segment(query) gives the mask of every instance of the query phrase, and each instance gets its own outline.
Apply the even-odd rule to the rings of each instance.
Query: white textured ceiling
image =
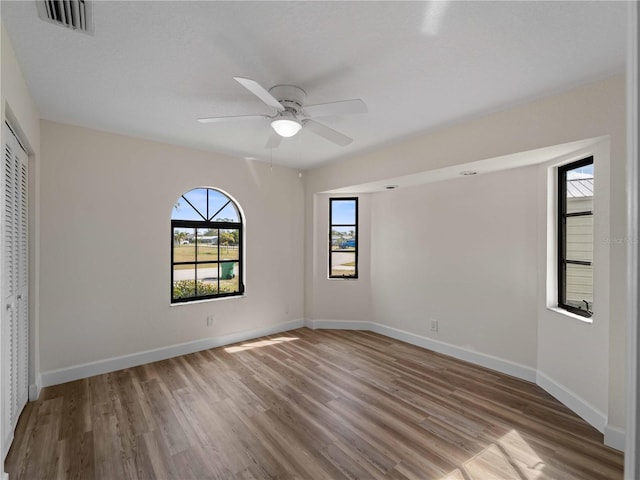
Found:
[[[197,124],[197,117],[273,113],[231,77],[240,76],[254,79],[267,88],[277,84],[294,84],[306,90],[308,104],[360,98],[367,103],[370,113],[321,120],[327,125],[354,138],[353,144],[341,148],[307,131],[285,140],[272,154],[273,163],[307,169],[410,136],[504,108],[624,71],[627,9],[625,2],[462,2],[458,1],[392,2],[94,2],[94,36],[77,33],[39,20],[34,1],[1,2],[2,18],[42,118],[243,157],[270,161],[270,151],[264,146],[272,130],[264,119],[210,124]]]

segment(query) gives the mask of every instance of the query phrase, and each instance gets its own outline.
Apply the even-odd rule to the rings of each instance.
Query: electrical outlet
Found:
[[[438,320],[432,319],[431,320],[431,326],[430,330],[434,332],[437,332],[438,330]]]
[[[206,324],[208,327],[213,326],[215,322],[215,317],[212,315],[210,315],[207,317]]]

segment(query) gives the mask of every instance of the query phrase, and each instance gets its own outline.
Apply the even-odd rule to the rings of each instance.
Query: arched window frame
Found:
[[[181,194],[174,206],[171,222],[171,304],[178,304],[220,298],[240,296],[244,295],[244,221],[241,208],[235,200],[227,193],[216,188],[208,187],[198,187]],[[214,261],[210,260],[201,260],[199,256],[200,248],[205,245],[197,239],[204,237],[198,232],[206,232],[212,230],[237,230],[237,255],[232,259],[221,258],[221,249],[225,247],[219,243],[219,235],[215,247],[217,253]],[[176,247],[182,246],[176,242],[176,229],[193,229],[195,241],[193,242],[194,254],[193,259],[186,261],[176,259]],[[194,275],[193,282],[194,294],[189,296],[179,296],[180,289],[175,288],[175,277],[176,267],[193,265]],[[198,292],[199,284],[198,268],[200,266],[217,264],[217,274],[215,280],[208,278],[207,283],[215,286],[216,293],[202,293]],[[237,264],[231,268],[233,277],[237,278],[237,282],[231,282],[236,286],[230,291],[221,291],[223,264]],[[177,207],[183,202],[199,215],[200,219],[186,219],[174,218]],[[187,196],[198,190],[206,190],[206,211],[193,205]],[[213,211],[209,212],[209,196],[212,191],[228,200],[222,206]],[[218,214],[225,210],[231,204],[237,215],[237,221],[221,221],[217,218]],[[193,216],[193,211],[189,211]],[[210,244],[207,249],[211,248]]]

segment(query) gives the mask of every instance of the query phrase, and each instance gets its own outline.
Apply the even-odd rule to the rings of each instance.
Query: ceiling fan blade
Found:
[[[360,99],[354,99],[350,100],[347,100],[335,102],[304,106],[303,110],[305,114],[311,117],[318,117],[340,115],[347,115],[352,114],[367,113],[367,105]]]
[[[283,138],[283,137],[276,133],[277,132],[272,132],[272,133],[267,142],[265,146],[265,148],[277,148],[280,144]]]
[[[319,123],[308,119],[303,121],[304,127],[314,133],[338,145],[342,146],[346,146],[350,144],[353,140],[353,139],[324,125]]]
[[[240,77],[233,77],[234,79],[256,96],[266,104],[274,108],[279,111],[283,111],[284,107],[280,104],[278,100],[259,84],[253,80]]]
[[[227,121],[243,120],[256,119],[266,119],[270,117],[263,115],[239,115],[237,116],[231,116],[213,117],[199,118],[197,122],[204,123],[211,123]]]

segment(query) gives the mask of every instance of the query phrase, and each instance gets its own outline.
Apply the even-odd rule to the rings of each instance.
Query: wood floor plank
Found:
[[[72,480],[80,480],[90,478],[95,478],[94,459],[94,449],[92,432],[83,432],[72,437],[62,439],[59,441],[60,461],[57,477]]]
[[[38,401],[29,403],[21,416],[4,468],[12,480],[86,479],[249,480],[275,479],[494,480],[613,480],[622,478],[623,454],[603,445],[602,435],[536,385],[370,332],[301,329],[45,388]]]
[[[164,439],[169,450],[170,455],[174,455],[185,450],[189,447],[189,440],[181,422],[178,418],[179,413],[175,405],[171,394],[166,387],[159,381],[146,382],[143,386],[143,391],[151,406],[152,412],[157,421],[158,428]]]
[[[324,449],[323,453],[326,457],[341,473],[345,478],[352,479],[380,479],[384,478],[382,473],[377,471],[366,462],[353,455],[349,455],[351,449],[347,446],[340,442],[336,442],[329,445]]]
[[[152,470],[146,473],[151,478],[162,480],[170,480],[178,477],[178,472],[175,467],[172,457],[159,430],[144,433],[141,438],[150,461]]]

